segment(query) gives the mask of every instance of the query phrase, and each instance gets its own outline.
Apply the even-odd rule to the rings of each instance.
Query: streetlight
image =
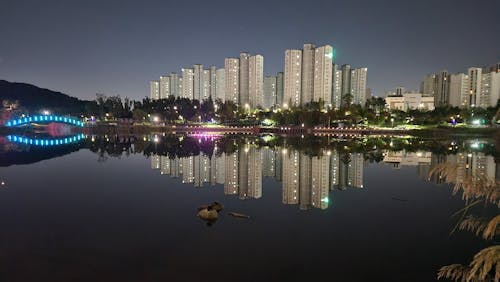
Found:
[[[43,115],[50,115],[50,111],[46,110],[43,110]]]

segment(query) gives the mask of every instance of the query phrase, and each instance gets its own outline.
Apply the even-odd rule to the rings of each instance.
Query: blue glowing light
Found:
[[[28,144],[38,146],[48,146],[61,145],[73,143],[77,142],[87,137],[83,134],[78,134],[76,135],[68,138],[54,139],[44,139],[24,137],[23,136],[9,135],[7,137],[8,140],[12,142],[19,143]]]
[[[76,119],[72,118],[56,116],[50,115],[51,116],[45,115],[36,115],[36,116],[20,118],[21,119],[15,119],[7,121],[5,124],[8,127],[21,125],[33,122],[44,121],[55,121],[62,122],[74,125],[81,127],[84,127],[84,123]]]

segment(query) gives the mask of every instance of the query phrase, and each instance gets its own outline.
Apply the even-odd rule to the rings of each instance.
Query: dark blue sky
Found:
[[[2,0],[0,4],[0,79],[31,83],[86,99],[93,99],[97,92],[138,99],[149,94],[148,80],[157,79],[160,75],[196,64],[223,66],[224,57],[237,56],[241,50],[265,55],[265,74],[272,74],[283,70],[284,50],[288,48],[301,48],[304,42],[333,45],[337,50],[337,63],[368,67],[368,85],[380,96],[388,89],[403,85],[410,89],[416,88],[424,74],[446,69],[452,72],[465,71],[466,67],[488,65],[500,61],[500,0],[375,1],[371,0],[347,1],[255,1],[207,1],[96,1],[48,0],[44,1]]]

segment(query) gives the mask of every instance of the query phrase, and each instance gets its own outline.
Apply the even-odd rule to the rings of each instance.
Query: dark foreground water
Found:
[[[487,244],[468,232],[449,234],[458,220],[451,215],[465,206],[460,196],[452,196],[450,184],[440,184],[439,176],[429,177],[429,172],[436,164],[448,162],[459,164],[465,174],[479,169],[492,178],[498,175],[494,149],[485,140],[459,141],[448,140],[428,142],[395,139],[359,140],[285,140],[268,137],[239,139],[177,136],[105,137],[89,136],[85,140],[57,146],[36,146],[2,138],[0,144],[0,179],[4,182],[0,189],[0,281],[333,281],[433,281],[440,266],[455,263],[468,263],[474,254]],[[226,207],[211,226],[197,217],[197,206],[219,200]],[[247,214],[251,219],[234,218],[226,214],[231,211]]]

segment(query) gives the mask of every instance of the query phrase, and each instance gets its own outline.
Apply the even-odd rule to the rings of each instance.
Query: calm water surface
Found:
[[[255,138],[227,138],[142,136],[138,137],[89,136],[84,140],[58,146],[33,146],[0,138],[0,180],[5,181],[0,190],[0,281],[370,281],[433,281],[440,266],[455,263],[466,263],[487,243],[465,232],[450,233],[456,221],[451,215],[465,206],[459,195],[452,196],[450,185],[442,183],[438,176],[429,178],[428,174],[434,165],[445,162],[462,164],[465,173],[479,168],[491,177],[499,175],[493,151],[487,141],[462,141],[446,140],[430,144],[411,140],[312,140],[286,140],[268,136]],[[197,217],[197,207],[215,201],[222,202],[225,207],[214,224],[210,225]],[[248,214],[251,219],[241,219],[228,216],[230,211]]]

